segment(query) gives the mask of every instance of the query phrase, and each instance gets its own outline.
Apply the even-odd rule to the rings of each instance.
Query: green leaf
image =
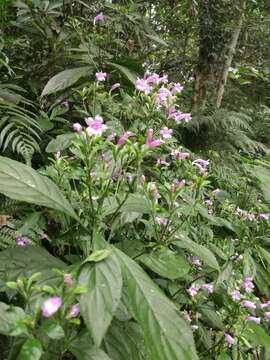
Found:
[[[126,322],[118,321],[114,320],[111,325],[105,337],[104,341],[106,350],[111,358],[113,360],[145,360],[145,347],[143,338],[141,330],[139,326],[134,322]]]
[[[198,256],[205,264],[206,265],[218,271],[220,270],[220,268],[215,256],[208,248],[193,241],[189,239],[181,237],[181,241],[174,241],[173,244],[181,248],[188,250]]]
[[[52,281],[56,280],[56,276],[51,269],[55,268],[60,269],[65,269],[66,265],[60,260],[49,254],[45,249],[35,246],[29,246],[23,247],[10,248],[0,252],[0,282],[2,281],[4,286],[6,281],[16,281],[20,276],[24,276],[28,278],[33,274],[39,272],[41,273],[41,277],[37,283],[47,280],[46,284],[49,285],[49,279]]]
[[[0,302],[0,333],[4,335],[10,335],[10,332],[15,328],[17,323],[22,320],[26,317],[26,315],[23,309],[19,307],[8,305],[2,302]]]
[[[90,336],[91,335],[86,332],[82,333],[80,333],[78,337],[69,344],[69,349],[72,353],[72,354],[76,356],[76,359],[81,360],[110,360],[110,357],[102,350],[94,346],[91,340]]]
[[[134,85],[138,76],[139,75],[132,70],[131,70],[126,67],[125,66],[110,62],[107,62],[107,64],[119,70],[120,70],[120,72],[126,76],[128,80],[130,80]]]
[[[68,148],[72,143],[76,137],[76,134],[74,133],[68,133],[60,135],[59,135],[54,139],[51,140],[48,144],[46,148],[46,152],[51,153],[55,153],[58,151],[62,151]]]
[[[245,277],[255,277],[256,273],[256,265],[253,258],[252,257],[249,250],[245,250],[243,257],[243,273]]]
[[[76,83],[81,77],[85,77],[86,76],[90,73],[91,69],[88,67],[81,67],[77,68],[65,70],[59,73],[50,79],[43,90],[41,96],[42,97],[65,89]]]
[[[44,322],[41,329],[49,338],[56,340],[58,340],[64,337],[65,335],[63,328],[58,324],[50,320]]]
[[[179,254],[170,250],[166,248],[162,247],[152,251],[151,253],[141,255],[138,259],[145,265],[160,276],[173,280],[185,276],[188,272],[190,267],[186,260]]]
[[[174,305],[161,291],[158,287],[148,276],[138,264],[119,250],[115,248],[115,252],[122,266],[122,270],[127,294],[127,306],[142,329],[146,345],[151,355],[150,359],[161,360],[169,359],[172,360],[198,360],[193,339],[192,333],[188,325],[179,315]]]
[[[111,250],[109,249],[102,249],[104,250],[99,250],[95,251],[84,260],[83,263],[84,264],[88,262],[99,262],[105,259],[111,254]]]
[[[36,339],[32,338],[27,340],[26,341],[23,345],[18,357],[17,360],[38,360],[41,358],[42,354],[42,347],[40,341]]]
[[[268,266],[270,266],[270,253],[268,251],[261,247],[258,247],[259,251],[260,254],[267,263]]]
[[[146,36],[150,39],[164,46],[168,46],[168,45],[163,39],[156,35],[153,35],[145,33],[145,37]]]
[[[121,268],[115,255],[111,255],[104,260],[105,261],[94,263],[88,263],[83,266],[79,276],[79,286],[82,286],[88,289],[88,292],[80,296],[80,305],[81,313],[88,329],[91,332],[95,345],[100,346],[102,340],[109,326],[120,301],[122,286],[122,281]]]
[[[140,194],[130,194],[127,199],[125,203],[123,205],[121,209],[121,212],[128,212],[142,213],[140,214],[146,213],[150,213],[152,208],[151,202],[145,197]]]
[[[78,218],[69,202],[65,198],[56,185],[49,179],[41,175],[36,171],[30,167],[19,162],[0,156],[0,193],[1,193],[11,198],[19,201],[31,203],[47,207],[61,211],[77,220]]]
[[[245,337],[249,340],[252,344],[266,347],[267,349],[270,348],[270,337],[265,331],[263,328],[263,327],[251,322],[248,322],[246,326],[247,327],[243,335]]]
[[[214,328],[221,330],[225,330],[225,326],[222,321],[220,317],[216,311],[215,310],[203,307],[202,307],[199,309],[203,316],[202,320],[204,320],[209,325]]]

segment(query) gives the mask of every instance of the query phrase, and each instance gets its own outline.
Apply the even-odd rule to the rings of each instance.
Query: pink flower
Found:
[[[154,85],[159,83],[160,78],[158,74],[154,73],[152,74],[148,74],[146,78],[144,79],[146,80],[148,84],[152,85],[152,84]]]
[[[164,87],[161,87],[158,91],[155,98],[155,101],[158,107],[162,105],[166,105],[168,99],[172,97],[171,91]]]
[[[101,136],[103,132],[107,129],[107,126],[103,124],[103,118],[100,116],[98,115],[94,117],[96,118],[89,117],[85,119],[85,121],[88,126],[86,129],[87,132],[90,136],[95,135]]]
[[[175,159],[183,160],[184,159],[188,157],[189,156],[191,155],[187,152],[182,152],[179,150],[176,149],[171,151],[171,156]]]
[[[245,318],[246,321],[252,321],[256,323],[256,324],[260,324],[261,319],[259,317],[247,316]]]
[[[106,139],[107,141],[111,141],[114,140],[115,136],[116,138],[116,133],[111,133],[113,134],[108,135]]]
[[[74,287],[73,286],[73,283],[72,274],[68,273],[65,273],[64,276],[64,283],[70,288]]]
[[[199,169],[201,173],[205,173],[207,170],[209,164],[209,160],[198,159],[194,161],[193,160],[192,165],[194,165]]]
[[[251,293],[253,291],[254,287],[254,285],[252,281],[252,278],[248,277],[244,278],[244,279],[241,285],[247,293]]]
[[[151,88],[148,83],[147,80],[138,78],[135,83],[135,85],[136,89],[137,89],[143,92],[147,95],[151,92]]]
[[[171,118],[172,118],[178,123],[183,121],[184,122],[189,122],[191,119],[192,121],[192,117],[190,113],[183,113],[179,111],[170,111],[168,117]]]
[[[102,12],[101,13],[95,16],[93,21],[94,25],[98,22],[100,22],[104,21],[104,16]]]
[[[73,126],[73,130],[79,133],[80,132],[82,131],[82,127],[81,124],[77,123],[74,123]]]
[[[186,182],[183,178],[180,182],[178,179],[174,179],[171,185],[171,190],[173,193],[178,189],[179,189],[183,188]]]
[[[129,131],[125,132],[124,132],[119,139],[117,143],[117,145],[122,145],[126,142],[125,141],[133,134]]]
[[[50,317],[56,313],[61,306],[62,305],[62,301],[61,297],[57,296],[55,296],[48,299],[43,303],[42,308],[42,313],[44,317]]]
[[[28,245],[29,245],[29,240],[28,238],[21,235],[17,235],[19,236],[16,236],[16,244],[19,246],[24,247]]]
[[[161,197],[159,193],[155,183],[150,183],[149,189],[151,194],[154,199],[159,199]]]
[[[163,75],[163,76],[159,78],[159,83],[165,83],[163,84],[168,83],[168,75]]]
[[[204,284],[200,285],[200,288],[206,290],[210,293],[213,293],[213,285],[211,284]]]
[[[155,217],[155,222],[160,225],[162,226],[166,226],[170,223],[169,219],[165,218],[157,217]]]
[[[233,337],[228,333],[225,332],[224,335],[227,342],[230,348],[235,342],[235,341]]]
[[[74,318],[78,316],[80,313],[80,307],[79,303],[72,305],[71,308],[66,317],[66,319]]]
[[[270,320],[270,312],[265,312],[265,316],[267,320]]]
[[[270,300],[266,301],[268,302],[262,303],[260,304],[260,308],[264,309],[265,308],[270,307]]]
[[[182,92],[183,88],[183,86],[181,84],[177,83],[175,83],[171,90],[171,92],[174,96],[174,94]]]
[[[173,130],[168,128],[169,127],[164,127],[160,132],[160,133],[164,139],[171,138],[172,136]]]
[[[195,284],[192,284],[187,291],[191,297],[195,297],[193,296],[197,295],[198,292],[200,288],[200,286]]]
[[[154,148],[159,146],[165,143],[164,142],[164,141],[160,139],[154,140],[153,139],[153,129],[149,129],[147,132],[147,134],[146,145],[151,148]]]
[[[120,83],[116,83],[112,85],[110,91],[111,92],[119,88],[120,87]]]
[[[95,75],[97,81],[100,82],[105,81],[107,76],[107,73],[105,72],[97,72]]]
[[[244,300],[240,302],[242,303],[241,304],[244,308],[249,309],[256,309],[256,304],[253,302],[248,300]]]
[[[240,301],[242,296],[239,290],[233,290],[231,294],[232,299],[235,301]]]

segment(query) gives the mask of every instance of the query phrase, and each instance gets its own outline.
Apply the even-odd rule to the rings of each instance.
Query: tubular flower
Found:
[[[42,308],[42,313],[44,317],[50,317],[56,313],[58,311],[62,304],[62,300],[61,297],[57,296],[55,296],[48,299],[43,303]]]

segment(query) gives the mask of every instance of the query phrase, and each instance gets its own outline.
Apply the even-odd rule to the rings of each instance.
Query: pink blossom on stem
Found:
[[[265,312],[265,317],[269,322],[270,320],[270,310],[269,312]]]
[[[62,300],[61,297],[57,296],[55,296],[50,298],[49,298],[43,303],[42,308],[42,313],[44,317],[50,317],[56,313],[58,311],[62,304]]]
[[[65,273],[64,276],[64,283],[70,288],[74,287],[73,286],[73,283],[72,274],[68,273]]]
[[[111,141],[114,140],[115,136],[116,138],[116,133],[111,133],[113,134],[108,135],[106,139],[107,141]]]
[[[80,307],[79,303],[72,305],[71,308],[68,313],[66,317],[68,319],[74,318],[78,316],[80,313]]]
[[[169,166],[171,164],[162,159],[157,159],[156,165],[160,165],[163,166],[161,165],[165,166]]]
[[[89,117],[85,119],[85,121],[88,126],[86,129],[87,132],[90,136],[95,135],[101,136],[103,132],[107,129],[107,126],[103,124],[103,118],[100,116],[98,115],[94,117],[96,118]]]
[[[260,215],[259,213],[259,218],[267,221],[269,220],[269,213],[261,213]]]
[[[204,173],[208,170],[209,160],[198,159],[194,161],[193,160],[192,165],[194,165],[199,169],[201,173]]]
[[[192,284],[187,291],[191,297],[195,297],[193,296],[197,295],[198,292],[200,288],[200,286],[196,284]]]
[[[105,18],[102,12],[100,13],[94,17],[93,21],[94,25],[99,22],[105,21],[104,20]]]
[[[164,127],[160,132],[160,133],[164,139],[171,138],[172,136],[173,130],[168,128],[169,127]]]
[[[177,83],[175,83],[172,88],[171,91],[171,92],[173,95],[177,93],[181,93],[183,89],[183,86],[181,84]]]
[[[254,283],[253,285],[252,279],[251,277],[248,277],[244,278],[244,279],[241,285],[247,293],[251,293],[252,292],[254,288]]]
[[[231,294],[232,299],[235,301],[240,301],[242,296],[239,290],[233,290]]]
[[[125,132],[124,132],[119,139],[117,143],[117,145],[122,145],[126,142],[125,141],[133,134],[129,131]]]
[[[166,226],[170,223],[169,219],[165,218],[157,217],[155,217],[155,222],[160,225],[162,226]]]
[[[230,348],[235,342],[235,340],[229,333],[225,332],[224,335],[227,343]]]
[[[16,244],[19,246],[24,247],[28,245],[29,245],[29,240],[28,238],[21,235],[17,235],[19,236],[16,236]]]
[[[80,132],[82,131],[82,127],[81,124],[77,123],[74,123],[73,125],[73,129],[74,131],[79,133]]]
[[[190,156],[191,155],[187,152],[181,152],[180,150],[176,149],[175,149],[171,151],[171,155],[174,159],[183,160]]]
[[[151,183],[149,187],[149,188],[151,194],[154,199],[159,199],[161,197],[159,193],[155,183]]]
[[[253,302],[248,300],[244,300],[240,302],[242,303],[241,304],[244,308],[249,309],[256,309],[256,304]]]
[[[112,85],[110,91],[110,93],[115,90],[119,88],[120,87],[120,83],[116,83]]]
[[[150,74],[152,73],[148,74],[147,74],[145,78],[146,82],[151,85],[154,85],[159,83],[160,78],[158,74],[154,73]]]
[[[245,319],[247,321],[252,321],[256,323],[256,324],[260,324],[261,320],[260,317],[248,316],[246,316]]]
[[[105,72],[97,72],[95,75],[97,81],[100,82],[105,81],[107,76],[107,73]]]
[[[188,260],[190,264],[195,266],[196,267],[201,267],[202,264],[199,258],[200,257],[194,256],[190,256],[189,255]]]
[[[199,286],[201,287],[200,288],[205,290],[209,292],[209,293],[213,293],[213,285],[211,284],[203,284]]]
[[[146,145],[151,148],[154,148],[159,146],[165,143],[164,142],[164,141],[160,139],[154,140],[153,139],[153,129],[148,129],[147,134]]]
[[[137,89],[143,92],[147,95],[151,92],[151,88],[148,83],[147,80],[138,78],[135,83],[135,85],[136,89]]]

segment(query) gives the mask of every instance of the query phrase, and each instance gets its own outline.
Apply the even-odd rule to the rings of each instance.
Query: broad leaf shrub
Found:
[[[251,359],[254,353],[266,359],[269,354],[270,340],[268,329],[270,317],[269,284],[269,217],[263,197],[249,210],[240,208],[227,191],[216,188],[218,179],[211,176],[211,160],[197,158],[174,139],[174,133],[192,119],[190,114],[182,113],[176,104],[183,87],[179,84],[169,83],[167,77],[149,73],[136,81],[133,93],[126,94],[119,83],[110,84],[110,74],[98,70],[94,80],[76,94],[78,120],[74,122],[70,133],[61,135],[48,144],[47,151],[53,154],[49,166],[36,170],[8,158],[0,157],[0,192],[5,196],[28,205],[3,224],[13,230],[13,243],[0,253],[0,288],[3,295],[0,305],[0,333],[6,337],[8,359],[61,359],[74,357],[78,359],[205,359]]]

